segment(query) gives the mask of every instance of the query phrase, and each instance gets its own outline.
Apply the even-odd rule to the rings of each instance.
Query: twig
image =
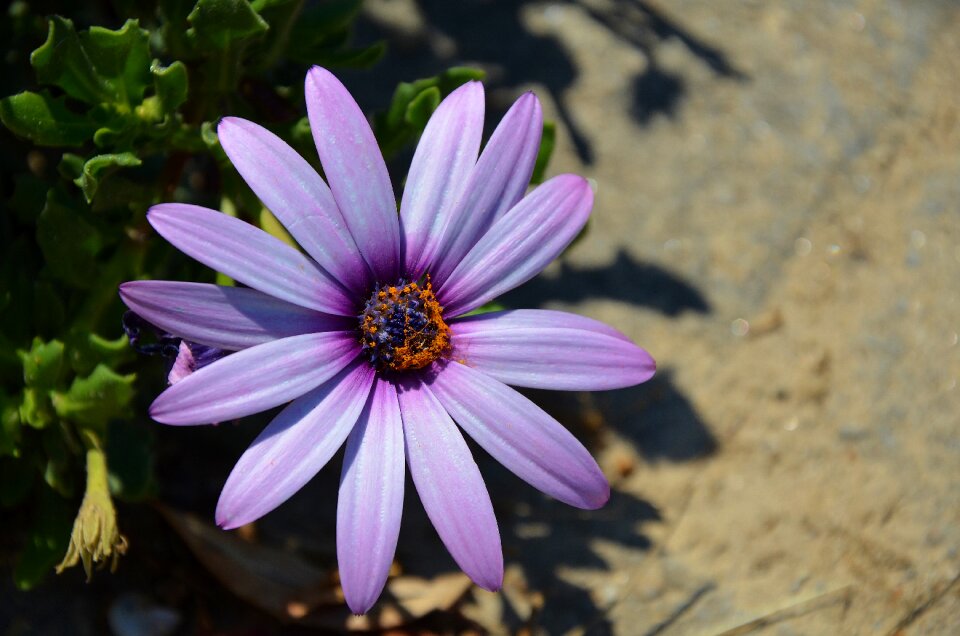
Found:
[[[644,636],[659,636],[662,634],[674,624],[686,613],[705,595],[714,589],[715,585],[711,582],[703,585],[699,588],[685,601],[681,604],[664,620],[653,627],[650,631],[646,632]]]
[[[938,592],[931,595],[926,601],[915,607],[900,620],[893,629],[889,632],[889,636],[895,636],[918,619],[944,597],[955,586],[960,582],[960,573],[958,573],[951,581]]]
[[[823,593],[810,598],[787,606],[716,634],[716,636],[740,636],[782,621],[802,616],[839,603],[847,604],[850,600],[851,585],[847,585],[840,588]]]

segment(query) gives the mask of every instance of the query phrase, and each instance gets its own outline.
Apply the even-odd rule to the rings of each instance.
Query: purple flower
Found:
[[[257,124],[229,116],[218,127],[221,144],[237,170],[305,251],[306,255],[251,225],[218,212],[184,203],[153,206],[147,217],[157,231],[181,251],[250,288],[163,281],[126,282],[119,291],[127,306],[155,326],[185,340],[235,352],[179,379],[156,399],[149,412],[155,420],[172,426],[228,421],[290,402],[242,455],[226,482],[216,510],[217,523],[228,530],[255,520],[279,506],[311,479],[346,441],[338,504],[337,547],[344,595],[353,612],[367,612],[382,591],[397,544],[406,466],[431,521],[459,566],[480,586],[494,591],[502,584],[503,564],[499,533],[490,498],[460,429],[501,463],[541,491],[573,506],[593,510],[607,502],[610,487],[592,456],[569,431],[509,385],[562,390],[598,390],[631,386],[652,377],[654,360],[615,329],[589,319],[557,311],[521,310],[465,315],[537,274],[569,244],[587,221],[594,197],[585,179],[571,174],[554,177],[524,196],[538,150],[542,125],[540,106],[534,94],[525,94],[511,107],[480,154],[484,109],[483,85],[471,81],[443,100],[425,129],[410,168],[399,212],[385,164],[365,116],[341,83],[327,70],[313,67],[306,79],[307,112],[328,185],[291,147]]]

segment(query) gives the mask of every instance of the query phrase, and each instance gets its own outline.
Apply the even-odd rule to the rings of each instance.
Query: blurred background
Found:
[[[150,31],[150,56],[168,65],[182,58],[191,78],[183,99],[162,78],[140,93],[160,97],[158,114],[94,113],[57,136],[27,128],[18,104],[4,100],[3,165],[3,442],[0,446],[0,634],[300,634],[357,629],[410,633],[635,634],[960,634],[960,139],[960,6],[951,0],[711,1],[570,0],[565,2],[398,0],[251,3],[271,28],[258,31],[255,20],[229,22],[248,68],[218,92],[195,82],[213,76],[210,46],[190,2],[12,3],[6,20],[4,96],[51,85],[49,99],[77,99],[56,68],[29,63],[29,53],[44,44],[52,13],[72,19],[78,31],[96,25],[119,30],[130,17]],[[365,619],[350,618],[337,597],[334,537],[339,458],[278,511],[235,534],[211,527],[216,497],[232,465],[263,422],[176,429],[149,423],[144,407],[163,386],[164,362],[127,349],[115,283],[134,277],[213,279],[163,244],[142,221],[148,204],[174,198],[221,208],[268,227],[270,222],[230,169],[204,121],[235,113],[270,124],[316,162],[303,128],[302,77],[311,62],[332,66],[373,120],[399,186],[422,123],[416,110],[474,73],[485,72],[489,132],[517,96],[533,89],[554,127],[548,175],[574,171],[596,181],[596,205],[586,234],[539,277],[501,299],[504,306],[564,309],[613,324],[655,355],[659,373],[645,386],[602,393],[527,393],[589,445],[614,487],[609,505],[596,512],[574,510],[538,494],[474,447],[498,515],[508,570],[501,594],[479,591],[458,573],[409,487],[394,576],[377,609]],[[56,575],[84,489],[84,432],[92,429],[106,447],[117,525],[129,544],[115,574],[97,570],[88,584],[80,567]],[[45,386],[17,350],[46,360],[54,341],[66,343],[58,379]],[[87,108],[60,101],[42,111],[65,120]],[[106,406],[87,396],[105,388],[114,396]],[[194,40],[175,44],[189,25]]]

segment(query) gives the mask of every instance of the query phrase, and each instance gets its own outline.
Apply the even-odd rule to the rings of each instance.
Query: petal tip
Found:
[[[217,125],[217,135],[222,138],[225,136],[229,137],[231,133],[231,129],[240,127],[243,120],[239,118],[231,116],[226,116],[221,118]],[[221,145],[223,141],[221,138]]]
[[[242,519],[237,513],[234,506],[227,505],[224,500],[224,493],[222,492],[215,511],[215,522],[217,526],[226,531],[233,530],[252,521]]]
[[[475,584],[485,590],[492,592],[498,592],[502,588],[503,582],[503,577],[502,564],[498,573],[485,576],[471,577],[471,578]]]
[[[609,483],[605,477],[601,476],[602,486],[598,485],[596,491],[586,494],[579,507],[586,510],[596,510],[601,508],[607,504],[611,495],[611,491]]]
[[[221,528],[222,530],[227,531],[233,530],[245,524],[236,521],[225,516],[221,516],[218,514],[215,518],[217,526]]]
[[[652,378],[656,374],[657,368],[657,363],[655,359],[648,353],[646,355],[647,359],[646,370],[645,368],[646,373],[644,378],[641,382],[645,382]]]
[[[314,65],[308,70],[305,82],[307,87],[319,88],[319,84],[326,82],[332,79],[340,83],[333,74],[325,68],[317,65]]]
[[[344,591],[345,599],[347,605],[353,615],[358,616],[366,615],[376,602],[377,598],[371,598],[365,595],[363,596],[351,597],[351,595]]]
[[[149,417],[155,421],[162,424],[172,424],[168,415],[162,410],[158,408],[153,405],[151,405],[148,410]]]

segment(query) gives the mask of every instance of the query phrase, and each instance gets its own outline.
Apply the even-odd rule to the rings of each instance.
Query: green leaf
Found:
[[[331,0],[321,3],[314,3],[304,11],[293,27],[291,34],[292,45],[301,42],[311,45],[315,44],[318,40],[348,29],[357,17],[362,6],[362,0]]]
[[[101,181],[119,168],[124,167],[135,167],[141,165],[142,161],[131,152],[97,155],[88,160],[84,164],[81,176],[73,181],[81,188],[87,202],[91,203],[94,198]]]
[[[25,225],[34,225],[45,204],[49,183],[28,173],[22,173],[14,176],[14,189],[13,194],[9,200],[9,207],[17,213],[17,219]]]
[[[91,104],[112,100],[114,96],[110,87],[98,73],[80,40],[71,20],[54,15],[49,21],[48,37],[45,43],[31,54],[31,63],[36,70],[37,78],[41,83],[57,85],[69,95]]]
[[[31,63],[36,70],[38,80],[42,83],[59,86],[70,96],[92,104],[108,102],[128,111],[142,100],[144,91],[150,80],[149,71],[150,57],[147,31],[140,28],[136,20],[128,20],[121,29],[114,31],[100,27],[91,27],[88,31],[77,33],[71,20],[57,16],[50,18],[47,42],[31,54]]]
[[[482,71],[466,67],[454,67],[434,77],[421,79],[411,83],[404,82],[399,84],[395,90],[391,103],[386,112],[377,114],[374,119],[374,131],[384,155],[388,158],[395,154],[405,145],[413,141],[422,131],[424,125],[438,102],[437,93],[442,98],[467,81],[483,79],[484,75]]]
[[[477,308],[463,315],[465,317],[478,315],[493,312],[506,310],[507,306],[496,300],[488,302]]]
[[[380,41],[366,47],[339,51],[320,52],[298,56],[297,60],[312,64],[318,64],[329,67],[360,69],[368,69],[381,60],[387,51],[386,42]]]
[[[263,207],[260,212],[259,219],[259,224],[261,229],[291,246],[300,250],[299,246],[286,229],[280,222],[267,208]]]
[[[42,389],[27,387],[23,391],[22,401],[19,408],[19,419],[23,422],[36,429],[44,429],[54,422],[54,417],[47,391]]]
[[[10,508],[23,502],[31,491],[35,481],[35,469],[30,462],[24,459],[0,458],[0,508]]]
[[[96,280],[97,265],[96,256],[103,244],[99,232],[82,217],[78,208],[62,193],[56,189],[51,189],[48,193],[46,205],[38,220],[37,227],[37,241],[46,260],[46,264],[53,275],[70,285],[83,289],[90,288]]]
[[[57,339],[46,343],[41,338],[34,338],[30,351],[18,351],[19,355],[23,364],[25,384],[29,387],[34,387],[42,389],[54,389],[62,379],[65,368],[64,359],[64,344]]]
[[[37,333],[42,335],[60,333],[65,322],[66,314],[62,294],[49,280],[39,279],[33,283],[33,326]]]
[[[171,57],[179,59],[193,59],[193,48],[186,34],[188,27],[187,18],[194,4],[193,0],[159,0],[158,9],[161,18],[162,30],[162,44]]]
[[[187,18],[192,27],[188,30],[188,36],[195,39],[201,46],[207,46],[219,50],[224,50],[267,32],[269,25],[260,17],[247,0],[199,0]]]
[[[188,77],[186,65],[178,61],[166,67],[162,66],[158,60],[154,60],[150,68],[153,79],[155,94],[159,101],[163,114],[169,114],[174,112],[188,99]]]
[[[24,343],[29,342],[36,333],[34,319],[28,302],[33,284],[37,279],[42,260],[29,225],[19,232],[7,232],[8,228],[15,225],[5,218],[1,232],[3,247],[0,251],[0,380],[9,380],[17,386],[22,382],[22,365],[15,353],[16,349]]]
[[[129,358],[133,351],[125,334],[114,340],[108,340],[96,334],[81,328],[82,329],[72,329],[67,338],[67,347],[70,354],[69,362],[75,373],[79,375],[89,375],[101,362],[111,366],[116,366]]]
[[[76,113],[67,108],[64,97],[53,98],[46,92],[37,93],[26,91],[0,100],[0,121],[15,134],[26,138],[39,146],[64,146],[73,147],[80,146],[91,138],[97,127],[84,115]]]
[[[463,67],[451,67],[436,77],[435,80],[443,95],[447,95],[460,86],[470,81],[481,81],[486,78],[486,74],[483,70],[465,66]]]
[[[431,87],[419,93],[419,94],[408,103],[404,116],[404,121],[419,132],[424,129],[430,117],[441,101],[441,97],[440,90],[436,87]]]
[[[42,434],[42,445],[46,458],[43,475],[46,484],[64,497],[72,497],[76,489],[75,480],[76,475],[74,471],[76,467],[70,444],[76,445],[76,441],[67,425],[61,422],[59,426],[46,428]]]
[[[113,421],[109,426],[107,443],[110,491],[113,495],[126,500],[139,500],[150,494],[153,486],[153,459],[151,451],[151,428],[141,422],[125,421]]]
[[[50,572],[63,556],[68,546],[71,530],[72,512],[68,503],[49,489],[43,488],[38,498],[34,518],[34,523],[31,529],[27,544],[19,559],[14,571],[15,584],[21,590],[27,590],[36,586]]]
[[[135,380],[135,374],[119,375],[104,364],[99,364],[89,376],[75,379],[67,392],[54,392],[52,399],[54,408],[59,416],[92,427],[103,427],[112,419],[124,414],[134,394],[133,384]]]
[[[72,153],[64,153],[58,165],[58,171],[61,177],[72,181],[77,179],[82,175],[83,167],[85,160],[83,157]]]
[[[0,392],[0,457],[7,456],[17,457],[20,453],[19,446],[21,435],[21,427],[19,407],[15,400]],[[4,504],[5,499],[3,493],[5,477],[0,476],[0,505]]]
[[[332,0],[322,3],[312,3],[292,26],[289,36],[284,43],[287,47],[287,57],[304,64],[317,64],[327,67],[367,68],[380,60],[386,49],[386,45],[382,42],[358,49],[344,49],[351,39],[353,23],[357,17],[362,5],[361,0]]]
[[[269,29],[268,25],[252,8],[247,0],[199,0],[188,18],[191,26],[187,34],[193,44],[193,48],[204,53],[205,59],[200,68],[200,81],[195,83],[205,96],[201,101],[215,103],[224,97],[236,93],[238,84],[244,73],[244,52],[254,39],[262,36]]]
[[[98,26],[91,27],[88,32],[79,34],[81,41],[85,46],[98,72],[113,89],[118,102],[134,105],[142,101],[145,89],[150,85],[150,70],[149,31],[140,28],[137,20],[127,20],[121,29],[114,31]]]
[[[251,6],[270,26],[268,33],[256,50],[254,58],[256,68],[263,70],[273,67],[284,54],[287,48],[292,43],[291,32],[297,23],[305,4],[304,0],[252,0]]]
[[[200,128],[201,138],[207,149],[213,152],[220,150],[222,152],[215,124],[209,121],[204,121]]]
[[[551,121],[545,121],[543,125],[543,130],[539,149],[531,179],[531,184],[539,184],[543,181],[546,169],[548,165],[554,149],[556,129],[555,122]]]

